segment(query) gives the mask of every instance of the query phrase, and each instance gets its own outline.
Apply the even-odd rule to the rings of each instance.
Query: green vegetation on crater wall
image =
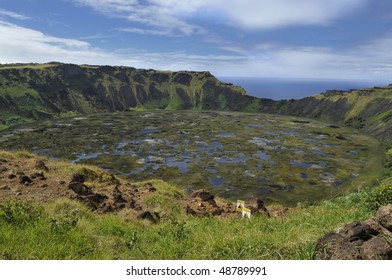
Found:
[[[234,108],[240,110],[248,105],[254,99],[241,100],[246,93],[242,88],[229,84],[225,84],[219,81],[208,72],[200,72],[182,71],[178,72],[145,70],[128,67],[94,66],[53,63],[47,64],[22,64],[0,65],[0,125],[9,126],[9,118],[18,119],[17,123],[27,121],[56,117],[70,112],[84,114],[113,111],[124,111],[130,108],[163,109],[175,110],[188,109],[213,109],[226,110]],[[241,107],[236,106],[242,102]]]
[[[389,86],[347,91],[341,91],[335,90],[294,101],[281,101],[276,112],[278,113],[318,119],[329,122],[342,123],[349,126],[363,130],[384,141],[392,141],[392,85]]]
[[[148,70],[123,67],[76,65],[52,62],[47,64],[16,64],[0,65],[0,125],[4,128],[15,123],[57,117],[63,113],[72,112],[82,114],[115,111],[123,111],[134,108],[181,110],[185,109],[200,110],[214,110],[271,113],[313,118],[329,122],[340,123],[363,130],[385,141],[392,141],[392,85],[387,86],[347,91],[332,90],[327,92],[298,100],[290,100],[276,101],[248,96],[243,88],[230,84],[222,83],[208,72],[181,71],[177,72]]]
[[[171,98],[169,103],[166,108],[168,110],[181,110],[183,108],[184,104],[184,102],[180,96],[179,96],[176,92],[172,98]]]

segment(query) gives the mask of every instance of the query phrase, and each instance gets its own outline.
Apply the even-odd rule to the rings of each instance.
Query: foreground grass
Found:
[[[57,259],[159,259],[285,259],[303,260],[311,259],[317,240],[329,232],[347,223],[354,221],[362,221],[372,216],[381,204],[392,203],[392,168],[387,168],[383,177],[370,188],[366,188],[341,197],[321,202],[316,205],[298,205],[282,216],[268,218],[263,216],[253,215],[251,220],[241,218],[240,214],[231,216],[198,218],[186,214],[183,204],[183,192],[178,187],[160,180],[153,180],[153,184],[158,190],[143,198],[142,204],[149,209],[160,213],[161,221],[156,224],[136,219],[134,212],[125,210],[117,214],[109,214],[101,215],[94,213],[78,202],[63,198],[40,205],[34,202],[22,201],[0,201],[0,259],[38,259],[42,260]],[[58,161],[56,165],[57,176],[61,177],[73,172],[79,172],[87,167]],[[13,153],[0,151],[0,160],[15,158],[40,158],[25,151]],[[95,172],[100,173],[98,167],[88,167]]]
[[[74,201],[62,200],[46,206],[39,218],[24,224],[0,222],[0,259],[311,259],[315,243],[324,234],[348,222],[367,219],[372,213],[364,207],[358,207],[362,194],[356,193],[344,197],[322,203],[317,206],[299,207],[285,217],[268,218],[253,216],[251,220],[243,219],[239,216],[227,218],[208,217],[204,218],[191,217],[179,212],[166,215],[161,222],[155,225],[145,221],[129,220],[126,215],[98,215],[91,212],[82,205]],[[30,209],[38,209],[32,203]]]

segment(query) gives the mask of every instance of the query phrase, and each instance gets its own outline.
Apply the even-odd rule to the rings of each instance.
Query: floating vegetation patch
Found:
[[[220,112],[164,111],[150,111],[99,114],[80,117],[59,119],[24,125],[3,131],[0,135],[0,148],[9,150],[24,149],[56,159],[64,159],[75,162],[97,165],[135,181],[154,178],[160,178],[177,184],[187,189],[207,188],[221,196],[234,199],[254,195],[262,196],[266,200],[289,204],[305,201],[310,202],[336,195],[347,186],[365,170],[372,157],[380,157],[368,147],[380,145],[376,140],[357,131],[316,121],[290,117],[258,114]]]

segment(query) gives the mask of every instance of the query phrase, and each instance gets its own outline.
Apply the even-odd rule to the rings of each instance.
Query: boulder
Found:
[[[84,175],[77,173],[73,174],[72,175],[71,182],[85,183],[83,182],[85,182],[85,178]]]
[[[113,212],[110,205],[106,205],[106,203],[105,203],[108,199],[109,198],[105,195],[100,194],[96,193],[90,193],[92,194],[84,195],[80,195],[76,196],[77,200],[83,203],[92,210],[101,213]]]
[[[31,177],[31,179],[35,179],[46,180],[46,178],[43,173],[42,171],[41,173],[37,173],[33,174],[29,177]]]
[[[35,164],[35,168],[39,170],[43,170],[47,172],[49,171],[49,168],[46,166],[44,161],[42,160],[37,160]]]
[[[154,223],[156,223],[160,221],[160,215],[156,212],[145,211],[141,213],[136,217],[139,219],[148,220]]]
[[[379,208],[376,214],[375,219],[379,224],[385,228],[390,231],[392,231],[392,204],[390,204]]]
[[[27,185],[33,182],[29,177],[25,175],[21,175],[19,178],[19,183],[22,184]]]
[[[186,209],[186,213],[189,214],[196,216],[205,216],[214,215],[212,216],[220,215],[224,213],[224,209],[218,206],[214,198],[214,195],[208,191],[204,190],[205,189],[201,189],[191,193],[191,195],[190,195],[192,199],[188,202]]]
[[[392,238],[392,232],[390,231],[392,228],[392,205],[388,205],[380,208],[377,212],[376,216],[361,223],[357,221],[345,225],[339,229],[324,236],[317,242],[313,256],[313,259],[326,260],[356,260],[360,259],[369,260],[392,260],[392,246],[391,242]]]
[[[245,207],[249,209],[250,209],[253,214],[255,213],[264,214],[268,216],[269,218],[270,214],[263,201],[263,200],[260,199],[255,197],[251,197],[246,199],[245,200]]]
[[[191,193],[191,197],[194,198],[198,198],[202,201],[207,201],[214,200],[214,198],[215,198],[213,194],[203,189],[199,190],[198,190]]]
[[[379,232],[366,223],[354,222],[351,223],[344,226],[340,229],[337,231],[339,232],[346,236],[350,241],[361,240],[367,240],[371,238],[375,235],[379,234]]]
[[[348,241],[348,238],[338,233],[330,233],[320,239],[316,246],[314,256],[313,254],[313,259],[324,260],[356,260],[360,259],[360,253],[359,249]]]
[[[362,259],[367,260],[392,260],[392,246],[385,238],[379,237],[374,237],[363,243],[362,248]]]
[[[210,202],[198,202],[200,203],[194,202],[189,202],[186,208],[186,213],[189,214],[200,217],[207,216],[218,216],[223,214],[224,213],[223,209],[218,206],[214,200],[212,205]]]
[[[392,232],[388,230],[378,223],[375,219],[375,217],[374,217],[362,222],[370,227],[375,231],[379,233],[377,234],[374,235],[382,235],[392,240]]]
[[[70,184],[69,182],[68,188],[74,191],[76,194],[81,195],[87,195],[92,193],[90,188],[84,184],[83,183],[75,182],[71,182]]]

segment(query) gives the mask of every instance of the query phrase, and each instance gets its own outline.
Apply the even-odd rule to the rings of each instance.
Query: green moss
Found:
[[[224,94],[220,94],[218,98],[219,106],[221,110],[226,110],[227,108],[227,100],[225,95]]]
[[[261,104],[260,99],[253,99],[251,103],[246,107],[244,107],[246,108],[242,111],[251,113],[260,112]]]
[[[171,97],[170,101],[166,108],[166,110],[179,110],[184,109],[184,102],[182,98],[177,93],[172,97]]]
[[[0,125],[0,131],[3,130],[7,129],[8,127],[9,129],[9,126],[1,124]]]

